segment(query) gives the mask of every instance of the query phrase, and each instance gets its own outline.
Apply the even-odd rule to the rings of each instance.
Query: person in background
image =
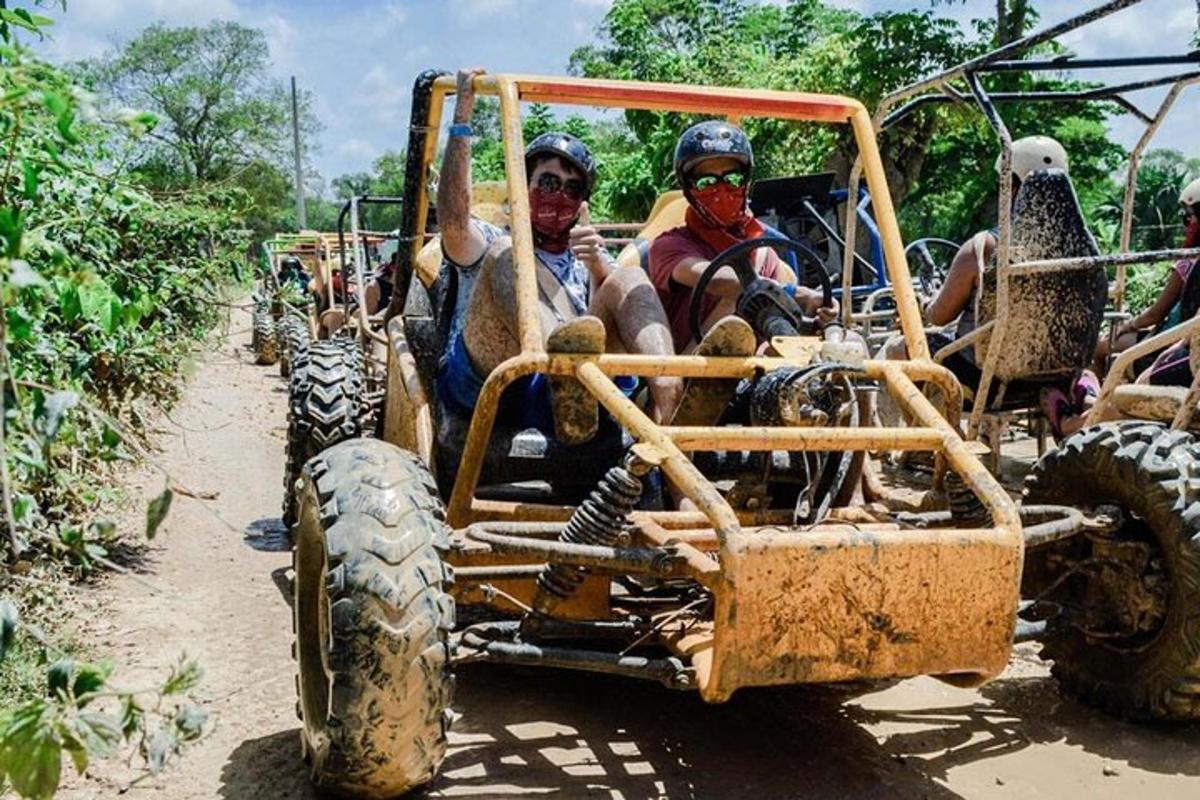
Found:
[[[1111,335],[1103,334],[1097,344],[1093,365],[1094,372],[1101,376],[1106,374],[1111,357],[1123,352],[1153,333],[1164,324],[1178,307],[1178,321],[1185,321],[1194,317],[1200,305],[1200,292],[1188,293],[1193,296],[1184,296],[1196,258],[1178,260],[1169,273],[1165,285],[1154,302],[1135,317],[1119,325]],[[1182,248],[1192,248],[1200,245],[1200,220],[1197,215],[1200,198],[1200,178],[1186,186],[1179,198],[1185,225]]]

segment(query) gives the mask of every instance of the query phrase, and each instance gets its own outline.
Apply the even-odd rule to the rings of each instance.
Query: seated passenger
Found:
[[[933,332],[926,334],[930,351],[933,355],[954,341],[972,332],[976,326],[976,300],[984,266],[991,261],[998,245],[998,229],[992,229],[977,234],[962,245],[952,262],[946,278],[939,292],[922,310],[926,323],[935,327],[947,326],[958,320],[954,332]],[[1053,168],[1068,171],[1068,159],[1064,148],[1053,138],[1042,136],[1030,136],[1015,141],[1012,146],[1012,191],[1010,203],[1015,202],[1022,182],[1033,171]],[[968,390],[974,390],[982,376],[982,370],[975,360],[974,348],[969,346],[947,357],[943,363]],[[905,360],[908,356],[904,340],[898,337],[887,344],[887,358]],[[1000,162],[998,158],[996,168],[999,173]]]
[[[546,133],[530,143],[525,153],[543,335],[548,349],[563,352],[602,352],[610,350],[657,356],[674,354],[667,319],[650,283],[640,270],[617,269],[600,236],[586,219],[586,203],[595,181],[595,161],[584,143],[567,133]],[[437,197],[437,211],[445,262],[456,270],[457,288],[453,316],[437,379],[438,399],[449,412],[470,416],[485,379],[499,364],[521,353],[512,244],[505,231],[471,216],[471,120],[476,99],[472,83],[479,70],[459,71],[454,120],[444,157]],[[579,444],[595,435],[598,419],[595,403],[576,381],[556,378],[550,382],[555,396],[554,435],[564,444]],[[549,413],[545,382],[534,375],[521,402],[501,409],[503,423],[542,426]],[[654,418],[660,421],[670,416],[682,390],[681,378],[657,378],[648,380]]]
[[[766,228],[751,214],[748,204],[754,157],[749,139],[739,127],[717,119],[694,125],[682,134],[675,150],[674,171],[688,203],[685,225],[665,232],[655,238],[650,248],[649,273],[670,322],[676,353],[692,352],[698,344],[692,340],[689,319],[692,290],[714,257],[735,244],[766,235]],[[701,332],[707,332],[715,322],[732,314],[743,288],[731,266],[718,271],[708,285],[701,309]],[[826,323],[837,319],[837,305],[823,309],[821,294],[806,287],[797,287],[795,297],[807,314],[816,314]],[[778,281],[785,273],[784,263],[770,247],[754,251],[755,269],[761,277]]]
[[[279,271],[276,276],[278,284],[282,288],[290,286],[302,292],[306,291],[311,280],[311,276],[304,270],[303,264],[299,258],[293,255],[289,255],[281,258]]]
[[[1119,325],[1110,339],[1109,334],[1103,334],[1097,344],[1093,367],[1099,375],[1106,374],[1110,357],[1123,352],[1150,335],[1170,317],[1175,309],[1179,309],[1179,321],[1186,321],[1192,318],[1200,305],[1200,296],[1184,296],[1195,259],[1180,259],[1168,274],[1166,283],[1155,302],[1135,317]],[[1197,216],[1196,204],[1200,202],[1200,178],[1187,186],[1181,194],[1179,201],[1183,211],[1186,230],[1182,248],[1192,248],[1200,244],[1200,220]]]

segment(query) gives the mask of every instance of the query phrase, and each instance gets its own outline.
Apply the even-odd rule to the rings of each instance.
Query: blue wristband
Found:
[[[449,137],[466,137],[468,138],[473,136],[473,130],[470,124],[459,123],[461,124],[453,124],[449,129]]]
[[[797,288],[798,288],[796,284],[782,284],[782,288],[785,293],[790,297],[795,297],[796,292]]]

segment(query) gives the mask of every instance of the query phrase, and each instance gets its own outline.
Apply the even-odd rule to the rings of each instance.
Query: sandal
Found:
[[[1091,372],[1084,372],[1075,382],[1072,388],[1075,410],[1082,412],[1088,408],[1088,400],[1098,398],[1101,389],[1098,379]]]

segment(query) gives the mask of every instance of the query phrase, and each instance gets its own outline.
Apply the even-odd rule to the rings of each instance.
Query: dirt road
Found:
[[[810,689],[743,691],[725,706],[706,706],[694,696],[623,680],[480,667],[459,671],[453,749],[431,797],[694,798],[939,798],[1200,797],[1200,727],[1143,727],[1117,722],[1061,697],[1031,648],[1022,650],[1005,676],[979,691],[958,690],[931,679],[912,680],[844,704],[833,693]],[[158,591],[123,577],[112,580],[100,593],[98,614],[83,630],[98,652],[117,658],[129,685],[145,670],[162,670],[184,651],[199,658],[207,671],[200,693],[216,717],[214,732],[161,780],[137,787],[125,796],[254,800],[312,797],[299,756],[287,584],[290,559],[278,518],[283,464],[284,394],[275,370],[252,365],[247,351],[249,316],[235,311],[230,335],[192,377],[186,399],[163,425],[160,457],[183,485],[218,496],[209,502],[180,496],[159,538],[145,555],[144,576]],[[116,797],[123,779],[120,769],[107,764],[90,781],[74,781],[65,798]],[[144,498],[161,490],[162,478],[147,471],[134,477],[136,500],[125,524],[132,531],[141,523]]]

